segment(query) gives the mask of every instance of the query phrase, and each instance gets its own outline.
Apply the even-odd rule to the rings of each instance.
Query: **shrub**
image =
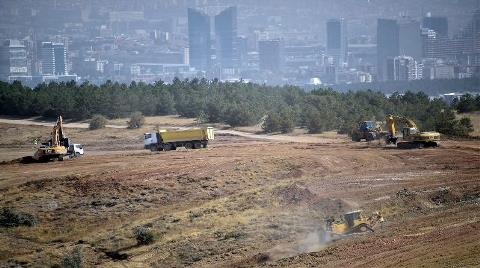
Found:
[[[68,268],[81,268],[83,265],[83,261],[84,257],[80,247],[77,247],[71,252],[64,255],[62,263],[63,263],[63,267]]]
[[[138,245],[146,245],[150,244],[154,242],[154,236],[151,230],[143,226],[135,226],[133,230],[133,234],[136,240]]]
[[[277,113],[272,112],[268,114],[263,124],[262,125],[262,129],[267,133],[271,133],[279,131],[280,127],[280,118]]]
[[[105,128],[106,124],[107,124],[107,120],[104,116],[100,115],[94,115],[89,124],[89,129],[92,130]]]
[[[292,132],[295,126],[295,113],[290,109],[284,109],[280,114],[280,132],[283,133],[288,133]]]
[[[473,126],[470,119],[471,118],[465,117],[459,120],[456,125],[455,128],[454,134],[458,136],[468,136],[470,132],[473,132],[474,130]]]
[[[270,133],[274,132],[289,133],[293,131],[295,124],[295,116],[294,112],[290,109],[284,109],[279,112],[270,112],[267,116],[263,124],[262,123],[262,128],[265,132]]]
[[[145,122],[145,118],[141,112],[134,112],[131,116],[130,120],[128,122],[128,128],[133,129],[139,128],[143,126]]]
[[[229,107],[226,110],[223,116],[224,116],[224,121],[228,124],[233,127],[242,126],[246,126],[254,124],[256,119],[257,119],[257,116],[252,108],[247,105],[240,105],[234,104]]]
[[[28,226],[32,226],[38,223],[38,221],[33,215],[26,213],[15,210],[17,209],[11,208],[0,208],[0,227],[14,227],[23,225]]]
[[[196,120],[199,123],[205,123],[209,122],[208,115],[203,111],[199,111],[201,112],[197,115]]]

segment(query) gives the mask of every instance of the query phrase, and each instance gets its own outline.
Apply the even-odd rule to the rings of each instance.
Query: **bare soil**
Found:
[[[0,187],[0,207],[11,207],[34,215],[40,222],[35,225],[0,229],[0,266],[47,267],[61,263],[63,258],[76,248],[82,249],[85,266],[112,267],[417,267],[480,267],[480,142],[445,140],[437,149],[398,150],[375,142],[352,143],[343,135],[259,135],[230,130],[222,131],[207,149],[153,153],[142,149],[142,136],[151,126],[136,130],[113,128],[91,131],[80,128],[69,128],[67,133],[76,142],[85,144],[86,154],[83,158],[60,162],[22,164],[14,159],[33,153],[31,139],[47,136],[51,127],[0,123]],[[361,208],[367,215],[379,210],[385,218],[385,223],[374,227],[375,232],[349,236],[336,240],[324,239],[322,231],[325,218]],[[142,225],[154,234],[155,240],[152,244],[139,245],[133,236],[133,227]]]

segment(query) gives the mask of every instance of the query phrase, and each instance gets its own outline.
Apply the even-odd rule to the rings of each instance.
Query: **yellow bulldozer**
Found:
[[[386,137],[386,144],[396,144],[398,148],[404,149],[408,149],[430,147],[436,147],[439,145],[440,137],[440,133],[432,131],[427,132],[423,132],[419,131],[414,121],[408,118],[402,116],[392,115],[386,115],[386,123],[388,130],[388,134]],[[398,141],[399,138],[396,135],[396,124],[403,125],[402,132],[402,137],[401,141]]]
[[[383,223],[384,220],[380,213],[378,212],[373,213],[373,215],[367,218],[362,215],[362,210],[358,210],[350,212],[344,214],[342,219],[338,220],[332,218],[326,219],[326,231],[330,234],[331,238],[339,237],[343,236],[357,233],[372,232],[374,231],[374,226],[378,223]]]

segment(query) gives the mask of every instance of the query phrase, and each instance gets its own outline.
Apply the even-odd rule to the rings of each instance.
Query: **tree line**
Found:
[[[137,83],[133,82],[129,85],[108,81],[100,86],[86,82],[79,84],[74,82],[41,84],[32,89],[24,86],[19,82],[7,83],[0,82],[0,114],[6,115],[55,117],[62,114],[66,119],[83,120],[98,114],[111,118],[128,117],[137,110],[146,116],[178,114],[185,117],[195,117],[206,123],[224,123],[234,126],[248,126],[264,121],[263,127],[266,132],[290,132],[296,127],[306,128],[311,133],[318,133],[335,129],[341,133],[348,133],[355,127],[358,121],[369,120],[383,121],[386,114],[398,114],[414,119],[422,130],[435,130],[445,134],[456,135],[466,135],[472,128],[469,119],[456,120],[454,108],[440,99],[431,99],[423,92],[416,93],[408,91],[403,94],[395,93],[388,97],[380,92],[371,90],[340,92],[329,89],[318,89],[308,92],[294,86],[270,86],[239,82],[233,83],[202,79],[182,80],[176,79],[170,84],[159,81],[154,84]]]
[[[378,90],[388,94],[396,92],[403,92],[407,91],[418,92],[422,91],[431,96],[436,96],[447,93],[456,92],[480,92],[480,78],[476,77],[471,78],[457,79],[438,79],[432,80],[426,79],[406,81],[387,81],[368,83],[339,84],[334,86],[335,89],[341,91],[346,91],[350,90],[354,91],[359,90],[368,90],[366,89]]]
[[[480,95],[474,96],[470,94],[467,93],[459,98],[455,98],[452,102],[452,107],[460,113],[466,113],[480,111]]]

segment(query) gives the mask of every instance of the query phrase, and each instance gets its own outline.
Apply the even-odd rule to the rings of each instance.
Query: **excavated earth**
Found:
[[[75,141],[84,143],[87,154],[82,158],[60,162],[22,164],[17,158],[32,152],[28,137],[20,133],[48,133],[49,127],[0,124],[0,157],[0,207],[10,207],[33,215],[39,220],[35,226],[0,227],[0,267],[49,267],[62,264],[62,260],[75,249],[80,249],[85,267],[377,267],[480,267],[480,142],[468,140],[446,140],[436,149],[401,150],[376,143],[352,143],[346,136],[320,137],[307,136],[307,142],[293,142],[291,137],[286,140],[247,135],[243,137],[232,134],[221,135],[206,149],[152,153],[141,149],[141,133],[123,129],[94,131],[71,129],[67,131]],[[380,211],[386,222],[374,226],[374,232],[331,239],[322,231],[326,218],[339,216],[353,210],[362,210],[366,216]],[[142,226],[154,234],[154,243],[139,246],[132,233],[135,226]],[[18,133],[14,139],[9,138],[11,133]]]

